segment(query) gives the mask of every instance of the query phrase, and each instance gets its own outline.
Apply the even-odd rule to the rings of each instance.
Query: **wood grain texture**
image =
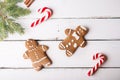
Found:
[[[30,79],[28,80],[35,80],[33,79],[38,80],[70,80],[68,79],[73,80],[80,80],[78,79],[87,80],[105,80],[103,79],[112,80],[118,80],[120,79],[119,75],[120,73],[120,69],[99,69],[97,73],[94,76],[88,77],[86,73],[87,73],[88,69],[44,69],[40,72],[36,72],[36,71],[30,69],[30,70],[28,69],[24,70],[26,69],[14,70],[10,69],[10,70],[8,69],[6,70],[0,70],[0,76],[1,74],[0,78],[5,80],[9,79],[12,80],[17,80],[19,79],[26,80]]]
[[[108,58],[108,59],[104,65],[101,67],[120,67],[120,63],[117,63],[119,60],[120,53],[119,55],[120,49],[119,50],[120,45],[120,41],[88,41],[88,45],[84,48],[78,48],[74,55],[71,57],[67,57],[64,50],[60,50],[58,47],[58,46],[60,42],[61,41],[41,41],[38,43],[47,45],[49,46],[49,50],[47,52],[48,56],[52,59],[53,63],[51,67],[91,67],[98,61],[93,61],[92,58],[93,54],[94,54],[98,52],[103,52]],[[24,60],[23,58],[23,54],[26,50],[25,46],[24,45],[24,41],[4,41],[6,42],[1,42],[0,45],[1,43],[0,47],[0,51],[2,52],[0,55],[0,64],[1,62],[0,66],[3,67],[33,67],[31,66],[31,62],[28,58],[28,60]]]
[[[60,1],[52,0],[40,0],[42,1],[36,0],[30,8],[32,10],[32,14],[29,17],[33,18],[34,17],[38,18],[40,16],[38,15],[40,14],[36,13],[39,8],[45,6],[47,6],[53,9],[54,13],[53,18],[72,18],[87,17],[120,17],[120,8],[119,10],[120,4],[119,6],[120,1],[118,0],[91,0],[93,1],[87,0],[73,0],[75,1],[71,0],[58,0]],[[22,7],[22,4],[21,5]]]
[[[84,37],[87,39],[95,39],[93,40],[98,39],[120,39],[120,34],[119,36],[120,28],[120,19],[51,19],[33,28],[30,27],[30,23],[36,19],[21,19],[17,21],[20,22],[25,29],[26,34],[21,36],[17,34],[13,35],[11,35],[5,40],[28,40],[26,39],[31,38],[41,40],[60,40],[65,38],[66,37],[65,32],[64,34],[65,29],[69,28],[74,29],[79,25],[82,25],[88,28],[89,30],[88,34]]]

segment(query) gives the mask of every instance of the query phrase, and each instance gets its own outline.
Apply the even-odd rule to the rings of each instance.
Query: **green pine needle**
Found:
[[[19,2],[22,2],[24,0],[4,0],[4,2],[8,3],[12,4],[13,3],[15,4]],[[11,3],[11,2],[12,2],[12,3]]]
[[[8,37],[9,34],[12,34],[17,33],[21,35],[22,34],[24,34],[24,28],[22,28],[22,27],[19,23],[15,22],[15,19],[21,16],[22,16],[26,15],[30,13],[30,10],[22,8],[16,5],[18,2],[22,2],[24,0],[4,0],[4,2],[1,2],[0,0],[0,40],[3,40]]]

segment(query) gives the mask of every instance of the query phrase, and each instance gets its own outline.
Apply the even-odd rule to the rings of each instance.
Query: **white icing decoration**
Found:
[[[68,48],[68,45],[65,46]]]
[[[25,56],[28,58],[27,52],[26,54],[25,52]]]
[[[80,36],[80,31],[78,31],[77,32]]]
[[[84,46],[82,45],[86,42],[84,41],[80,44],[80,46]]]
[[[67,44],[71,46],[71,43],[70,42]]]
[[[39,58],[36,52],[35,53],[36,59],[40,59]]]
[[[61,43],[60,42],[60,47],[65,49],[65,46]]]
[[[80,37],[76,34],[76,33],[75,31],[72,35],[73,36],[76,38],[77,41]]]
[[[42,58],[37,61],[34,61],[33,64],[38,63],[42,61],[47,58],[46,56]]]
[[[47,63],[43,66],[48,67],[46,66],[50,65],[50,62]]]
[[[45,51],[44,46],[42,46],[42,50]]]
[[[82,34],[83,32],[83,31],[80,27],[79,30],[79,32],[80,30]]]
[[[74,43],[73,47],[76,48],[77,47],[77,43]]]
[[[71,41],[72,42],[74,42],[73,38]]]
[[[63,48],[61,45],[58,47]]]
[[[71,53],[68,49],[67,51],[67,55],[71,56],[72,55],[72,51]]]
[[[69,36],[72,30],[70,29],[69,33],[68,34]]]
[[[86,28],[82,26],[79,26],[86,31],[87,31],[87,28]]]

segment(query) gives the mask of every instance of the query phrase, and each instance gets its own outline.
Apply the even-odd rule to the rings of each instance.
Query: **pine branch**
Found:
[[[24,0],[4,0],[4,2],[11,4],[15,4],[19,2],[22,2]]]
[[[2,21],[0,17],[0,40],[4,40],[3,39],[8,37],[8,35],[5,22],[3,20]]]
[[[5,7],[5,12],[8,12],[8,15],[14,17],[15,18],[19,18],[17,17],[23,16],[30,13],[31,12],[27,9],[24,9],[16,5],[12,4],[10,5]]]
[[[2,40],[8,37],[9,34],[19,33],[20,35],[23,34],[24,34],[24,28],[22,28],[22,27],[19,23],[15,22],[15,18],[19,18],[18,17],[26,15],[30,13],[31,12],[27,9],[22,8],[16,5],[17,3],[23,1],[21,0],[4,0],[4,2],[0,2],[0,40]]]
[[[12,34],[16,32],[20,34],[23,34],[24,32],[24,28],[22,28],[20,24],[16,23],[13,19],[8,19],[7,18],[6,23],[10,26],[6,28],[9,28],[7,30]]]

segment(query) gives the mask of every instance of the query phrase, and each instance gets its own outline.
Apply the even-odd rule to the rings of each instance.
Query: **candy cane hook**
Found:
[[[88,76],[90,76],[94,74],[98,69],[105,61],[106,58],[105,55],[104,55],[100,53],[95,53],[97,54],[93,55],[93,60],[97,60],[96,59],[100,58],[96,65],[91,69],[88,71]]]
[[[32,27],[38,26],[37,25],[42,23],[43,22],[47,20],[51,17],[53,13],[51,9],[47,7],[43,7],[43,8],[38,9],[38,13],[43,14],[44,14],[42,17],[35,21],[31,24],[31,28]]]

